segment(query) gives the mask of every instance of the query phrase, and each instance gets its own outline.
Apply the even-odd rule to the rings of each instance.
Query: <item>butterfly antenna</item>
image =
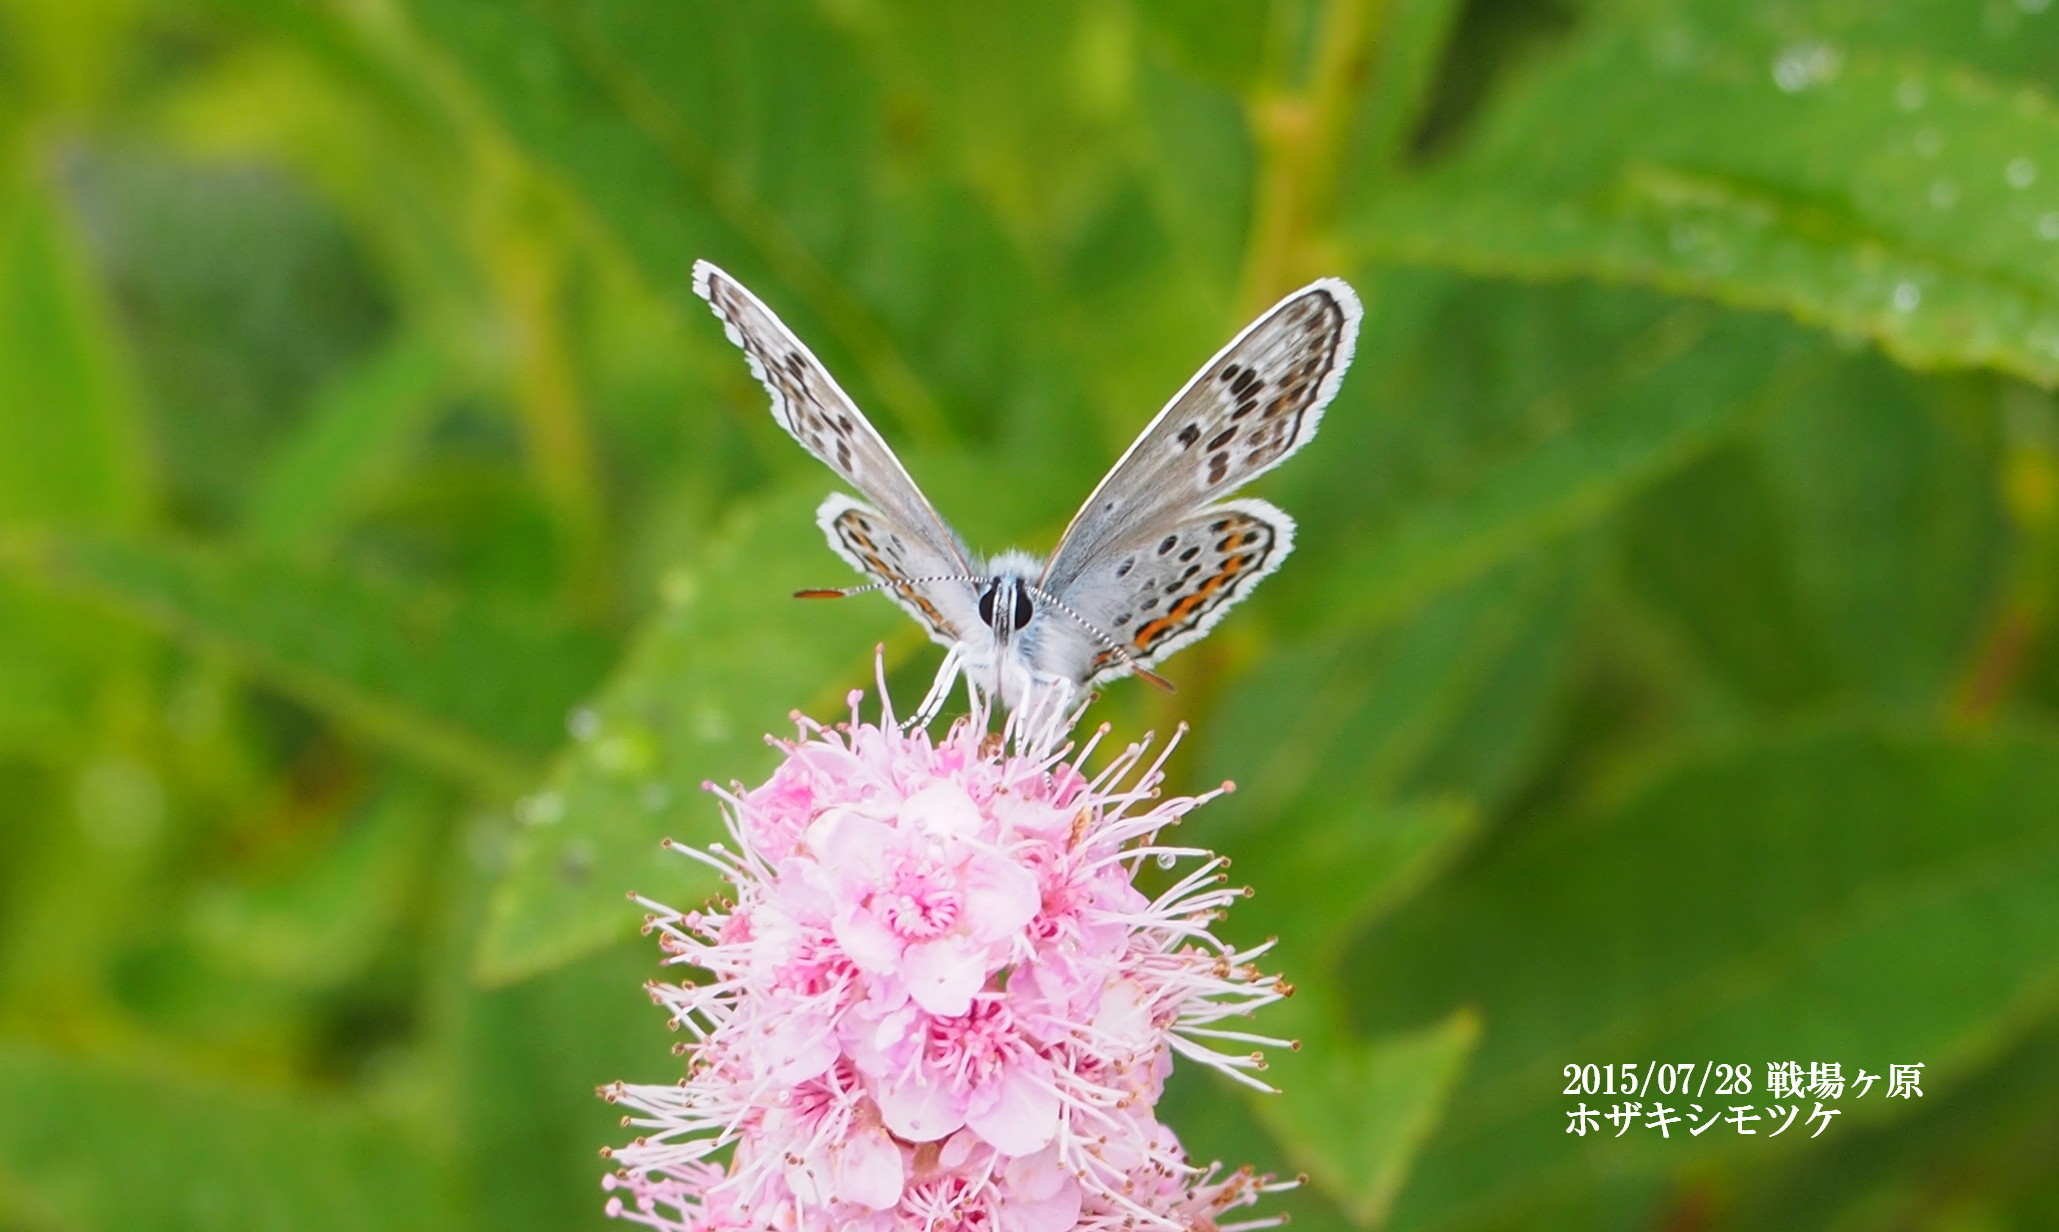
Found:
[[[1168,680],[1144,667],[1129,648],[1113,638],[1062,601],[1038,587],[1031,586],[1024,589],[1035,599],[1065,614],[1124,663],[1127,668],[1142,679],[1168,693],[1175,692],[1175,686]]]
[[[940,576],[898,579],[892,582],[881,582],[844,588],[808,588],[794,592],[794,597],[805,599],[831,599],[847,597],[877,591],[906,589],[915,585],[954,581],[977,583],[987,579],[966,575],[938,575]]]

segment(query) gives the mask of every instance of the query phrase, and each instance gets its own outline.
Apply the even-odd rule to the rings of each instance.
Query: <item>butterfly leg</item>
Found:
[[[1053,744],[1074,726],[1081,706],[1079,689],[1070,678],[1061,674],[1032,671],[1010,719],[1031,744]]]
[[[904,730],[912,731],[926,728],[936,716],[962,673],[963,665],[962,647],[953,646],[948,651],[929,690],[920,705],[904,726]]]

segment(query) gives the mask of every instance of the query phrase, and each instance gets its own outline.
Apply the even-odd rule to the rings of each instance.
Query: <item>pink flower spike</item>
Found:
[[[951,1227],[1006,1232],[1221,1232],[1271,1226],[1278,1218],[1225,1225],[1220,1217],[1276,1188],[1268,1177],[1196,1167],[1153,1110],[1176,1056],[1261,1088],[1251,1047],[1286,1043],[1226,1026],[1285,994],[1283,986],[1251,965],[1266,947],[1241,952],[1215,938],[1209,926],[1236,898],[1210,852],[1160,843],[1160,833],[1211,796],[1160,798],[1164,756],[1133,745],[1090,774],[1083,765],[1107,729],[1078,750],[1066,742],[1079,711],[1025,704],[994,737],[984,711],[963,718],[943,736],[862,720],[854,695],[851,721],[830,729],[802,718],[780,766],[762,786],[718,791],[731,842],[683,852],[721,871],[734,899],[684,914],[641,899],[668,963],[695,969],[695,977],[651,989],[687,1037],[688,1073],[678,1083],[605,1087],[639,1136],[613,1151],[607,1213],[666,1232],[942,1232]],[[1148,866],[1163,889],[1147,896],[1133,881]]]

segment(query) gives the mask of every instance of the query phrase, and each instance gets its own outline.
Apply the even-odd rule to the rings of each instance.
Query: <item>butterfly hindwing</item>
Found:
[[[1118,651],[1083,632],[1039,646],[1039,659],[1051,658],[1049,667],[1090,684],[1128,674],[1136,667],[1147,667],[1202,636],[1261,579],[1278,567],[1293,547],[1294,522],[1283,512],[1263,500],[1244,499],[1209,506],[1159,528],[1152,539],[1095,561],[1059,599],[1084,624],[1096,627],[1122,648]],[[1073,622],[1053,619],[1052,630]]]
[[[947,647],[957,646],[979,624],[976,594],[959,564],[935,551],[880,510],[843,494],[831,494],[818,509],[817,520],[833,549],[854,568],[882,584],[883,591],[927,629],[934,640]]]
[[[727,337],[745,353],[752,371],[770,393],[774,418],[799,442],[894,521],[904,535],[925,542],[931,553],[954,559],[957,574],[970,571],[964,549],[924,496],[878,432],[818,360],[762,301],[716,266],[702,260],[693,267],[693,286],[724,324]]]
[[[1362,312],[1357,296],[1339,279],[1322,279],[1288,296],[1251,324],[1196,373],[1141,434],[1077,513],[1053,554],[1044,585],[1059,592],[1105,557],[1231,492],[1283,461],[1311,438],[1350,361]]]

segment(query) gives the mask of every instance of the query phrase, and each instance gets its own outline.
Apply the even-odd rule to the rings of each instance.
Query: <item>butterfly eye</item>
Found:
[[[1023,589],[1017,589],[1014,596],[1013,613],[1014,627],[1019,630],[1025,628],[1035,614],[1032,602],[1028,594]]]
[[[995,612],[995,597],[996,585],[991,583],[980,592],[977,602],[977,610],[982,621],[990,627],[993,625]]]

